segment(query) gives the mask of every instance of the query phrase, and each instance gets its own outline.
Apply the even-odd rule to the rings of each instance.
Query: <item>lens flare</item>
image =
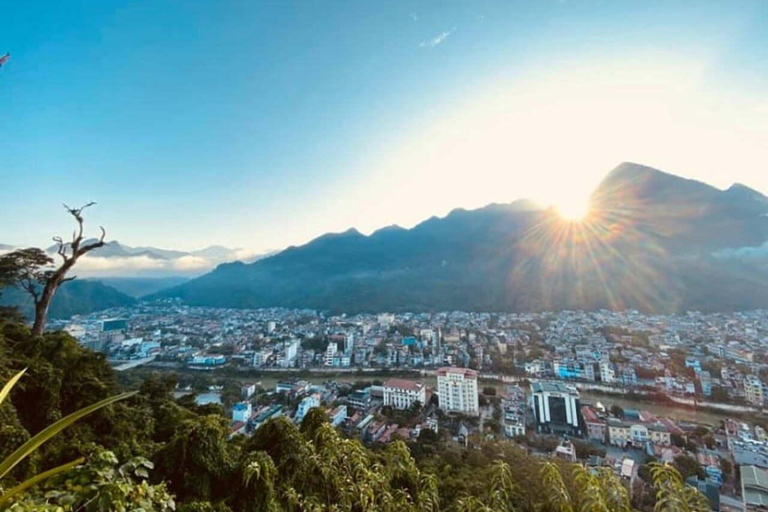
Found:
[[[565,201],[558,204],[555,207],[559,215],[565,220],[573,222],[579,222],[585,219],[589,213],[590,210],[588,201],[574,198],[573,200]]]

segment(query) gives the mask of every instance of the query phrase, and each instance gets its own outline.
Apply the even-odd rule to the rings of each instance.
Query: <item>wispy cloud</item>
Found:
[[[418,44],[420,47],[424,47],[433,48],[441,44],[451,35],[453,31],[444,31],[435,37],[431,39],[425,40]]]

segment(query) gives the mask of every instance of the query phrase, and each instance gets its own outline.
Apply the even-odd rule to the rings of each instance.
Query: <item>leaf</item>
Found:
[[[11,390],[17,382],[23,375],[26,371],[26,368],[25,368],[12,377],[3,387],[0,391],[0,406],[9,394]]]
[[[11,469],[36,450],[41,445],[83,417],[113,403],[131,397],[138,392],[134,391],[110,397],[101,401],[79,410],[61,419],[41,431],[25,443],[4,460],[0,464],[0,479],[4,477]]]
[[[14,487],[0,496],[0,509],[4,508],[9,502],[11,498],[26,491],[29,488],[51,477],[69,470],[83,463],[85,459],[84,458],[80,458],[74,461],[57,467],[39,474],[29,479]]]

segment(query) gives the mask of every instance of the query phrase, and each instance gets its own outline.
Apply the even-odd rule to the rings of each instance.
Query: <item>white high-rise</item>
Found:
[[[444,367],[437,370],[438,382],[439,404],[441,409],[450,412],[458,412],[466,414],[477,414],[479,411],[477,372],[473,370],[465,368]]]

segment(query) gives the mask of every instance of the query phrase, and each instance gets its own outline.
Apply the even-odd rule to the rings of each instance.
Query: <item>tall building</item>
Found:
[[[297,356],[300,345],[300,341],[298,339],[294,339],[289,341],[284,342],[284,349],[283,356],[281,360],[281,366],[286,367],[290,367],[294,366],[294,363]]]
[[[326,351],[324,361],[325,366],[333,366],[334,362],[334,358],[338,350],[338,346],[336,342],[331,341],[328,345]]]
[[[426,401],[426,389],[423,383],[407,380],[394,378],[386,381],[383,386],[383,405],[390,406],[396,409],[407,409],[412,406],[414,402],[418,402],[423,406]]]
[[[560,382],[535,382],[531,384],[532,398],[532,406],[537,432],[544,433],[565,434],[582,436],[584,432],[584,421],[581,415],[578,390],[571,386],[567,386]]]
[[[748,402],[760,406],[763,404],[763,386],[761,381],[754,375],[748,375],[744,380],[744,384],[745,396]]]
[[[478,414],[479,410],[477,376],[477,372],[473,370],[465,368],[444,367],[437,370],[438,389],[440,404],[440,408],[449,412],[458,412],[468,414]]]

